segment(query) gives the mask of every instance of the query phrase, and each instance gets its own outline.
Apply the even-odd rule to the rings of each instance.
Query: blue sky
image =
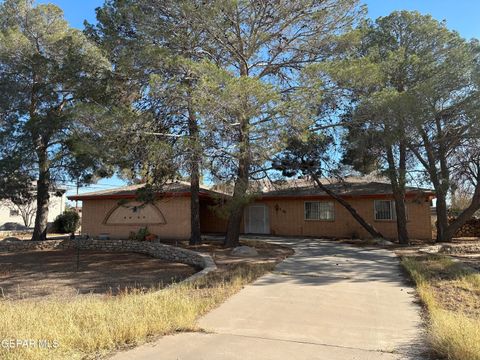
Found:
[[[480,14],[480,0],[366,0],[362,2],[367,5],[369,12],[368,16],[374,19],[380,16],[384,16],[396,10],[416,10],[424,14],[431,14],[435,19],[447,21],[447,25],[450,29],[458,31],[464,38],[480,38],[480,23],[478,15]],[[83,28],[83,23],[85,19],[91,23],[95,22],[95,9],[103,4],[104,0],[38,0],[37,3],[53,3],[64,9],[65,17],[73,27]],[[87,188],[81,188],[79,192],[93,191],[102,189],[106,189],[124,184],[119,178],[113,178],[111,179],[103,179],[97,184]],[[73,185],[67,193],[69,195],[75,193]]]
[[[480,23],[478,15],[480,14],[480,1],[476,0],[363,0],[362,2],[368,6],[370,18],[374,18],[387,15],[394,10],[417,10],[422,13],[427,13],[439,20],[446,20],[449,28],[456,30],[465,38],[480,37]],[[53,3],[59,6],[64,10],[66,19],[75,27],[83,28],[83,22],[86,18],[89,22],[95,22],[95,9],[103,4],[103,0],[39,0],[38,3]]]

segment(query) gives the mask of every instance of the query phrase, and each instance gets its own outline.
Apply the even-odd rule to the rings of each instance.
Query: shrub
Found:
[[[137,233],[137,240],[142,241],[144,241],[146,237],[146,236],[150,235],[150,233],[147,227],[143,227],[145,228],[140,228]]]
[[[78,229],[79,225],[80,218],[78,213],[74,211],[66,211],[62,214],[58,215],[54,221],[52,231],[60,233],[74,233]]]
[[[137,233],[136,233],[133,231],[130,232],[129,236],[129,240],[144,241],[151,235],[147,227],[143,227],[139,229]]]

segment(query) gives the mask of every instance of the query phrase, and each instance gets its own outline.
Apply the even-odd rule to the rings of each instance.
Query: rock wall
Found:
[[[18,236],[27,235],[31,236],[31,235],[33,232],[33,230],[1,230],[0,233],[0,239],[2,239],[8,237]]]
[[[59,248],[60,249],[75,248],[75,242],[71,240],[60,239],[58,240],[36,241],[24,240],[13,240],[7,239],[0,242],[0,252],[15,252],[37,250],[50,250]]]
[[[166,261],[184,263],[202,269],[201,271],[193,275],[184,281],[191,281],[203,276],[217,268],[211,256],[189,250],[159,243],[160,242],[152,242],[125,240],[95,240],[91,239],[69,240],[62,239],[60,240],[34,241],[17,241],[4,243],[0,242],[0,252],[13,252],[39,250],[66,249],[76,249],[77,247],[84,250],[92,250],[112,252],[130,252],[146,254]]]

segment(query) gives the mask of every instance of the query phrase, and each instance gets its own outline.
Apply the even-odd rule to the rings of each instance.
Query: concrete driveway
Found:
[[[422,332],[419,308],[414,302],[414,290],[405,284],[398,259],[392,252],[382,249],[359,248],[326,241],[308,239],[298,240],[273,240],[290,243],[295,249],[295,255],[278,265],[274,273],[266,275],[247,287],[198,322],[207,333],[187,333],[164,337],[155,343],[145,345],[131,351],[117,354],[113,359],[176,359],[180,360],[261,359],[323,359],[330,360],[421,359],[422,343]]]

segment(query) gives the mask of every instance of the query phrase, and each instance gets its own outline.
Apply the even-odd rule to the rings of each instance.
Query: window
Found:
[[[10,212],[10,217],[15,217],[19,216],[19,211],[17,210],[11,209]]]
[[[395,203],[393,200],[375,200],[374,203],[375,220],[396,220]]]
[[[305,202],[305,220],[334,220],[334,202]]]

